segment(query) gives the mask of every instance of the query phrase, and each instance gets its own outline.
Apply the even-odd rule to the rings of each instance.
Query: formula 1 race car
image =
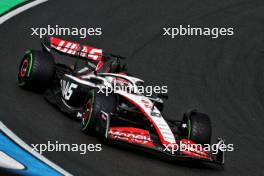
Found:
[[[43,43],[43,51],[35,51],[33,50],[26,52],[20,64],[18,76],[18,85],[25,89],[40,92],[44,92],[44,96],[48,101],[56,106],[62,111],[75,118],[81,119],[82,123],[81,130],[86,133],[99,135],[108,141],[123,143],[142,148],[152,152],[157,152],[176,159],[189,159],[206,161],[215,163],[224,164],[224,152],[218,149],[216,155],[209,151],[205,150],[205,146],[211,143],[211,122],[208,115],[193,110],[185,113],[182,120],[165,120],[162,115],[164,100],[168,96],[160,94],[154,97],[149,97],[140,92],[139,88],[144,86],[144,81],[132,76],[127,73],[125,67],[120,61],[123,57],[116,55],[105,53],[100,49],[52,37]],[[85,65],[79,66],[75,63],[74,65],[60,63],[55,61],[70,56],[76,60],[84,61]],[[224,140],[220,138],[215,145],[218,147],[224,144]]]

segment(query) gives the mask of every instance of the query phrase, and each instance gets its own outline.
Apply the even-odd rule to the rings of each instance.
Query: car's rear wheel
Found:
[[[94,89],[88,93],[87,101],[86,99],[85,103],[84,108],[82,116],[82,126],[81,130],[84,132],[90,133],[94,133],[96,129],[97,121],[97,120],[100,116],[102,111],[106,113],[114,113],[116,109],[116,99],[115,95],[111,94],[107,96],[105,94],[101,93],[96,93],[98,92]]]
[[[211,122],[209,117],[207,114],[201,113],[197,111],[190,111],[185,113],[183,118],[182,125],[183,129],[182,138],[188,139],[193,141],[199,144],[203,144],[202,145],[211,143],[211,137],[212,131]]]
[[[18,78],[18,85],[23,88],[34,91],[41,92],[47,89],[50,85],[52,81],[55,71],[55,63],[53,58],[51,54],[49,53],[39,51],[31,50],[27,52],[26,52],[23,58],[19,67]]]

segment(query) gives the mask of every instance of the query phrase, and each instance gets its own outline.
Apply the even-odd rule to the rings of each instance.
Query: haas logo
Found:
[[[93,60],[102,60],[102,56],[103,52],[102,49],[98,49],[91,46],[85,45],[81,46],[80,44],[63,40],[56,38],[51,38],[52,47],[53,47],[58,50],[64,53],[75,55],[78,53],[78,55],[83,56],[81,57],[86,57]]]
[[[77,84],[71,83],[67,81],[63,80],[61,80],[61,88],[62,96],[65,100],[69,100],[73,92],[73,89],[75,89],[79,86]]]

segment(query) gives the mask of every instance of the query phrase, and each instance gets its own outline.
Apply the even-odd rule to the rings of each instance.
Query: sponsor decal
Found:
[[[77,84],[71,83],[67,81],[63,80],[61,80],[61,88],[62,96],[65,100],[69,100],[73,92],[73,89],[75,89],[79,86]]]
[[[61,52],[73,55],[77,55],[79,56],[88,58],[88,59],[101,61],[103,52],[102,49],[98,49],[91,46],[85,45],[81,45],[78,43],[76,43],[60,39],[52,37],[50,38],[51,46],[53,48]]]
[[[118,139],[120,140],[143,145],[150,147],[154,147],[154,145],[150,137],[149,131],[137,128],[127,127],[112,127],[111,129],[110,127],[109,133],[108,133],[110,138],[114,139]]]

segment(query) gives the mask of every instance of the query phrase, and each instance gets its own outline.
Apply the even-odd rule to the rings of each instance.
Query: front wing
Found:
[[[163,154],[161,155],[171,158],[169,159],[182,160],[197,160],[219,164],[224,165],[224,152],[218,149],[217,154],[213,154],[209,152],[207,152],[203,149],[198,150],[193,148],[187,147],[189,145],[186,145],[185,150],[182,151],[178,150],[176,151],[172,149],[174,148],[169,146],[167,147],[152,140],[152,137],[148,130],[132,127],[110,127],[110,118],[107,113],[103,112],[102,111],[102,115],[98,122],[100,127],[98,132],[103,136],[109,141],[114,143],[125,144],[145,151],[158,154]],[[192,140],[182,139],[178,140],[176,144],[172,145],[173,146],[179,145],[180,142],[184,144],[195,144]],[[216,145],[218,146],[225,143],[223,139],[219,138]]]

